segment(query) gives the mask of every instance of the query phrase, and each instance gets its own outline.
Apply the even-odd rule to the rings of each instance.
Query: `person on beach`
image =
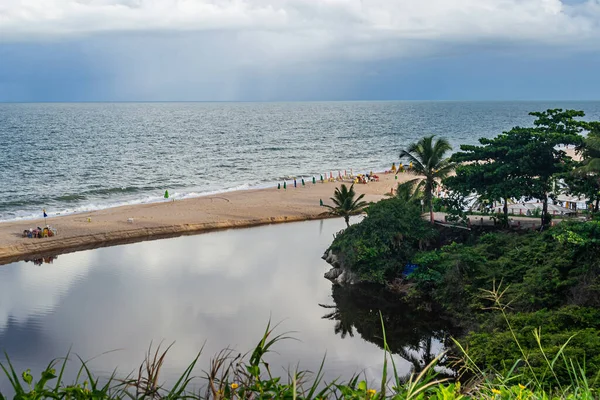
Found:
[[[294,188],[298,187],[297,186],[297,182],[295,178],[294,180]]]
[[[396,172],[396,168],[395,161],[392,165],[391,170],[391,172]]]

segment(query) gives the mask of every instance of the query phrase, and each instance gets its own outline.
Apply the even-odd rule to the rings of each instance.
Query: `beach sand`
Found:
[[[303,188],[298,181],[298,188],[288,185],[287,190],[274,188],[231,192],[197,198],[140,205],[118,207],[84,213],[48,218],[47,224],[58,230],[58,236],[36,239],[22,238],[22,232],[26,229],[45,226],[44,219],[0,223],[0,264],[101,247],[204,232],[214,230],[324,218],[321,214],[326,210],[318,205],[321,198],[328,205],[334,191],[342,182],[308,183]],[[398,183],[415,177],[403,172],[396,181],[393,174],[378,173],[381,181],[355,185],[356,193],[365,194],[365,201],[380,201]],[[134,222],[127,222],[131,217]]]

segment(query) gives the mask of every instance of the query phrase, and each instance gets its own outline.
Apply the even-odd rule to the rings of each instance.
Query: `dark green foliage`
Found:
[[[600,205],[600,122],[589,122],[584,125],[588,131],[588,135],[576,150],[584,157],[581,162],[576,163],[576,168],[568,173],[562,175],[568,187],[569,194],[582,195],[589,199],[593,212],[598,212]]]
[[[541,214],[543,225],[548,225],[550,220],[547,211],[548,198],[556,176],[571,171],[576,164],[557,146],[567,144],[580,146],[583,142],[583,138],[580,134],[587,124],[574,118],[585,116],[583,111],[552,109],[542,112],[533,112],[529,114],[536,117],[533,128],[516,127],[491,139],[480,138],[481,146],[462,145],[461,152],[452,155],[451,160],[457,162],[468,162],[457,167],[456,176],[448,178],[443,183],[451,189],[463,194],[476,193],[483,199],[490,201],[502,201],[506,204],[506,199],[523,197],[539,199],[543,203]],[[505,206],[504,210],[505,218],[508,212]]]
[[[550,380],[555,378],[548,373],[547,363],[532,332],[541,327],[541,343],[546,357],[552,360],[559,352],[564,343],[569,343],[562,353],[567,360],[586,360],[587,376],[593,386],[598,386],[600,381],[594,382],[600,370],[600,310],[594,308],[567,306],[554,311],[545,310],[529,313],[514,313],[508,315],[508,320],[520,345],[526,349],[527,359],[533,370],[526,368],[521,360],[517,372],[524,374],[525,380],[533,379],[534,373],[539,379]],[[487,315],[479,330],[469,335],[464,339],[464,344],[470,348],[469,354],[475,363],[492,367],[501,373],[506,373],[522,356],[510,330],[497,328],[507,325],[505,321],[500,318]],[[569,370],[563,362],[555,363],[554,373],[560,382],[570,382]]]
[[[564,304],[599,305],[594,298],[599,294],[598,290],[600,269],[600,225],[597,221],[584,222],[564,222],[541,234],[535,232],[525,233],[497,233],[483,234],[475,245],[453,244],[441,249],[417,254],[413,261],[421,266],[411,277],[418,286],[442,303],[459,310],[476,312],[482,306],[479,289],[491,289],[492,283],[502,281],[505,286],[510,285],[507,295],[513,309],[523,311],[556,307]]]
[[[404,266],[409,262],[416,251],[425,247],[428,242],[435,238],[436,232],[421,216],[420,207],[412,202],[405,202],[398,198],[390,198],[369,206],[366,217],[358,224],[352,225],[335,238],[330,248],[337,254],[343,264],[359,275],[365,281],[382,283],[402,272]]]
[[[542,326],[542,348],[548,357],[553,357],[570,337],[576,334],[564,354],[566,358],[579,359],[585,356],[591,376],[599,370],[600,361],[600,221],[564,222],[543,232],[501,232],[484,234],[472,245],[454,243],[437,250],[418,253],[413,260],[421,266],[409,277],[416,285],[410,296],[414,298],[433,298],[472,332],[462,342],[470,349],[469,354],[473,361],[484,368],[507,372],[521,356],[517,343],[531,356],[530,363],[535,372],[522,366],[517,371],[530,377],[534,374],[539,377],[547,366],[532,331]],[[504,310],[517,338],[511,332],[502,316],[495,310],[498,306],[484,297],[484,291],[499,292],[498,286],[502,287],[502,303],[509,305]],[[568,381],[568,368],[564,365],[554,371],[562,383]]]

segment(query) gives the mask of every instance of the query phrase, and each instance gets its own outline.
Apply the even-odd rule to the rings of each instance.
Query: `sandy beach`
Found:
[[[59,231],[56,237],[34,239],[21,237],[24,229],[46,226],[43,219],[0,223],[0,264],[88,249],[203,232],[214,230],[325,218],[321,213],[326,210],[318,205],[321,198],[328,205],[335,188],[344,182],[308,183],[303,188],[298,181],[297,189],[288,183],[287,190],[274,188],[269,189],[245,190],[183,200],[119,207],[47,219],[47,224]],[[365,194],[365,201],[379,201],[398,183],[415,177],[407,173],[399,174],[396,181],[393,174],[378,173],[381,181],[355,185],[356,193]]]

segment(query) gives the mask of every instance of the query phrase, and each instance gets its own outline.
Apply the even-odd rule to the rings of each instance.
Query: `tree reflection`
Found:
[[[445,319],[442,312],[428,304],[415,304],[408,301],[400,294],[392,292],[384,287],[379,285],[360,284],[344,286],[332,285],[332,291],[333,305],[319,305],[331,311],[321,318],[335,321],[334,332],[344,338],[348,336],[353,337],[356,332],[365,340],[373,343],[383,349],[384,345],[381,328],[380,311],[386,330],[387,344],[391,352],[398,355],[412,364],[412,372],[420,372],[436,357],[440,350],[434,348],[436,343],[441,343],[443,347],[449,337],[456,334],[449,321]]]

